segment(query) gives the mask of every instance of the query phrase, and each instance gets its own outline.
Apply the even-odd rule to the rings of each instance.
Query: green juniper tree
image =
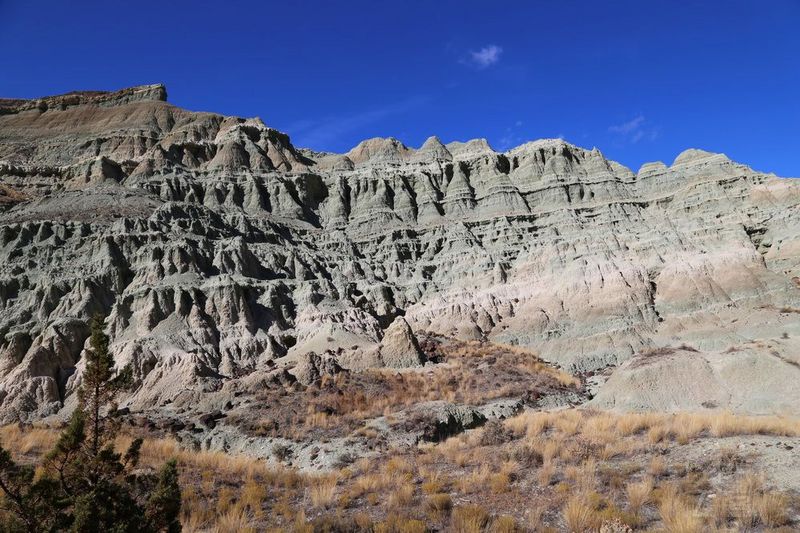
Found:
[[[115,397],[132,380],[129,367],[115,374],[113,357],[109,350],[109,340],[103,331],[103,319],[95,316],[91,321],[91,338],[81,385],[78,391],[79,404],[53,449],[45,457],[38,471],[32,466],[15,464],[9,452],[0,446],[0,531],[64,531],[85,532],[180,531],[179,517],[181,501],[176,461],[172,460],[166,463],[157,476],[135,473],[142,441],[136,439],[123,455],[115,451],[114,443],[119,427]]]

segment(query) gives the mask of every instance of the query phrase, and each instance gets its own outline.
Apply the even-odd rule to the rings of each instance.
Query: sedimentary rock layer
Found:
[[[133,410],[192,404],[206,391],[218,390],[230,381],[327,351],[343,367],[355,369],[378,365],[406,366],[422,362],[412,331],[530,346],[545,358],[574,371],[593,371],[621,363],[646,349],[690,343],[697,350],[715,352],[760,339],[798,333],[798,314],[783,311],[800,307],[800,187],[796,182],[752,170],[719,154],[687,149],[671,165],[648,163],[635,173],[601,154],[556,139],[535,141],[501,153],[482,140],[444,144],[434,136],[416,150],[394,139],[368,139],[343,155],[294,148],[287,135],[266,126],[261,120],[185,111],[167,103],[164,86],[148,86],[111,93],[87,92],[29,101],[0,100],[0,422],[49,415],[68,405],[81,376],[81,353],[86,344],[88,316],[104,314],[118,364],[133,365],[137,385],[126,402]]]

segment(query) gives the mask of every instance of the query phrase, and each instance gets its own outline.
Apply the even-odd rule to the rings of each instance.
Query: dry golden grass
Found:
[[[228,512],[233,506],[235,500],[235,496],[233,490],[229,487],[223,487],[219,489],[217,496],[217,500],[216,511],[218,515],[222,515]]]
[[[232,532],[255,533],[256,529],[252,524],[252,519],[244,509],[238,506],[234,506],[225,512],[218,515],[213,531],[216,533],[228,533]]]
[[[704,525],[701,513],[695,504],[679,493],[676,487],[672,486],[666,486],[662,492],[658,506],[659,515],[666,531],[670,533],[699,533],[704,531]]]
[[[407,507],[413,502],[415,487],[411,482],[403,482],[391,492],[388,499],[388,506],[395,509]]]
[[[453,505],[452,499],[449,494],[440,493],[438,494],[432,494],[428,496],[425,502],[425,505],[428,512],[428,516],[435,521],[442,520],[449,514],[452,509]]]
[[[740,478],[734,490],[733,502],[733,513],[741,527],[753,528],[760,523],[767,527],[774,528],[786,525],[790,522],[789,511],[789,499],[785,494],[766,491],[763,478],[759,475],[751,473]]]
[[[775,528],[786,525],[790,523],[789,508],[789,499],[785,494],[775,493],[766,493],[758,496],[755,502],[755,506],[760,522],[767,527],[771,528]]]
[[[489,520],[489,514],[484,508],[478,505],[471,504],[455,507],[452,512],[452,528],[455,533],[481,533]]]
[[[544,462],[551,462],[556,459],[560,458],[564,447],[563,441],[554,439],[549,439],[533,445],[541,454]]]
[[[502,515],[492,520],[489,528],[489,532],[494,533],[516,533],[522,530],[515,519],[511,516],[507,515]]]
[[[398,477],[402,478],[406,478],[413,472],[414,468],[413,466],[405,457],[391,457],[384,468],[386,475],[392,478]]]
[[[712,524],[717,528],[725,528],[731,518],[734,503],[731,498],[725,495],[717,495],[712,501],[709,507],[709,517]]]
[[[206,499],[198,495],[194,488],[190,486],[183,489],[182,494],[181,517],[181,522],[185,531],[196,531],[207,530],[214,522],[216,515],[213,507],[208,505]]]
[[[668,414],[649,413],[645,414],[616,414],[576,409],[568,411],[546,412],[526,412],[507,421],[506,426],[517,436],[524,436],[533,442],[547,433],[562,440],[578,435],[588,442],[603,446],[617,443],[620,439],[645,433],[650,445],[672,440],[682,445],[703,436],[722,437],[745,435],[800,436],[800,420],[776,416],[749,416],[737,415],[727,412],[707,412]]]
[[[555,472],[555,466],[553,462],[544,462],[537,472],[537,479],[540,485],[544,486],[548,486],[552,483]]]
[[[353,431],[360,431],[366,437],[371,431],[363,427],[363,421],[378,416],[390,416],[400,410],[423,401],[444,400],[456,403],[479,404],[498,398],[520,397],[532,388],[543,391],[564,390],[580,386],[580,380],[541,361],[533,352],[517,347],[477,342],[454,341],[442,345],[439,352],[445,363],[417,371],[398,372],[391,369],[372,369],[357,373],[339,373],[334,376],[324,376],[319,384],[312,386],[313,395],[304,390],[290,390],[288,402],[273,402],[273,397],[265,396],[264,408],[255,413],[235,414],[229,420],[242,426],[254,434],[265,436],[280,436],[296,440],[328,434],[348,434]],[[476,374],[475,369],[487,361],[492,361],[485,371]],[[371,430],[373,437],[378,434]]]
[[[665,461],[663,457],[659,456],[654,456],[651,460],[647,471],[649,475],[656,479],[662,476],[666,473],[668,469]]]
[[[263,517],[263,509],[264,503],[267,497],[267,491],[265,486],[258,482],[252,477],[248,477],[241,490],[240,497],[240,502],[257,518]]]
[[[427,529],[425,525],[421,520],[411,519],[395,514],[389,514],[385,520],[373,525],[373,533],[426,533]]]
[[[696,440],[736,435],[796,435],[798,422],[780,417],[740,417],[729,413],[619,414],[580,409],[547,412],[525,412],[504,422],[504,438],[486,442],[482,431],[467,432],[440,443],[429,443],[411,448],[379,450],[377,456],[359,460],[336,472],[311,476],[286,467],[276,467],[249,457],[184,449],[172,438],[147,439],[142,446],[141,466],[154,469],[170,457],[177,457],[184,485],[181,521],[186,531],[260,530],[267,531],[320,531],[337,526],[339,530],[422,531],[427,527],[444,531],[503,531],[563,529],[597,531],[601,524],[626,524],[641,530],[686,532],[735,527],[764,528],[796,527],[791,518],[797,511],[797,502],[782,493],[768,492],[761,477],[744,475],[752,465],[736,459],[712,459],[708,465],[681,465],[670,449]],[[0,439],[17,454],[32,458],[50,448],[58,433],[50,428],[0,427]],[[710,486],[709,480],[721,479],[739,479],[732,490]],[[322,426],[329,423],[322,417],[309,416],[304,423]],[[117,450],[124,450],[133,436],[119,436]],[[403,377],[405,385],[417,382]]]
[[[7,449],[12,450],[16,453],[24,455],[31,454],[41,454],[46,452],[53,448],[58,438],[59,432],[51,428],[43,427],[33,427],[23,428],[16,424],[0,427],[0,445]]]
[[[311,502],[314,507],[319,508],[326,509],[331,507],[335,501],[338,478],[336,475],[330,475],[326,476],[321,476],[311,479],[308,491]]]
[[[561,515],[562,517],[564,528],[571,533],[581,533],[593,529],[596,523],[595,511],[591,505],[587,502],[585,497],[581,496],[576,496],[569,499],[562,509]]]
[[[633,515],[638,516],[644,506],[645,505],[650,502],[653,489],[653,481],[649,477],[643,480],[635,483],[630,483],[626,488],[626,492],[629,506],[629,510]]]
[[[352,496],[356,498],[366,494],[373,493],[383,489],[385,487],[386,477],[379,474],[366,473],[356,477],[353,482],[351,489]]]
[[[446,492],[446,490],[450,487],[451,481],[449,478],[437,470],[433,470],[424,468],[420,468],[419,474],[424,481],[422,482],[421,487],[423,493],[428,495]]]
[[[735,496],[736,500],[735,515],[740,525],[747,528],[755,526],[758,522],[758,515],[757,502],[759,497],[762,493],[763,485],[763,480],[759,475],[753,474],[749,474],[740,478],[735,488]]]

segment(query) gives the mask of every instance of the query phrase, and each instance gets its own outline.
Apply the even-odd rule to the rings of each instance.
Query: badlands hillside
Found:
[[[0,436],[16,454],[35,453],[77,403],[91,316],[103,316],[117,366],[132,368],[133,385],[120,403],[130,431],[148,436],[147,455],[206,453],[180,456],[196,493],[184,493],[184,527],[228,531],[246,527],[328,531],[529,530],[657,527],[677,531],[797,525],[800,467],[793,451],[800,439],[800,245],[800,182],[756,171],[718,154],[689,148],[671,163],[647,163],[637,173],[592,151],[555,139],[533,141],[501,153],[482,139],[444,144],[434,136],[415,150],[390,137],[365,140],[345,154],[321,153],[293,146],[288,136],[255,120],[184,110],[169,104],[164,86],[150,85],[110,92],[78,92],[35,100],[0,100],[0,420],[9,424]],[[245,466],[219,451],[267,460]],[[740,477],[747,470],[768,472],[767,478]]]
[[[80,356],[88,334],[87,317],[103,314],[119,365],[132,364],[138,386],[125,404],[135,411],[202,407],[207,393],[256,383],[282,367],[299,363],[352,369],[420,366],[426,361],[415,333],[528,347],[570,373],[612,373],[593,401],[599,406],[627,409],[725,408],[747,412],[800,412],[800,314],[800,183],[757,172],[724,156],[690,148],[671,164],[646,163],[637,174],[593,151],[558,140],[539,140],[499,154],[483,140],[443,144],[434,136],[415,150],[392,138],[366,140],[345,154],[317,153],[293,147],[288,136],[256,120],[192,112],[168,104],[164,87],[156,84],[113,92],[84,92],[32,100],[0,100],[0,421],[29,420],[57,413],[69,400],[81,376]]]

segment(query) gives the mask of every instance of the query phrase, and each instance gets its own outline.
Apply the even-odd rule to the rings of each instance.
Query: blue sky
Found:
[[[393,1],[292,2],[72,1],[0,1],[0,97],[33,97],[82,89],[110,89],[155,82],[166,83],[171,103],[191,109],[260,117],[269,125],[289,133],[296,145],[343,152],[364,138],[393,135],[413,147],[434,133],[446,142],[485,136],[496,149],[505,149],[531,139],[560,136],[580,146],[600,148],[608,157],[636,169],[645,161],[662,160],[669,163],[687,146],[720,151],[755,168],[800,177],[800,0],[724,1],[568,1],[550,2]]]

